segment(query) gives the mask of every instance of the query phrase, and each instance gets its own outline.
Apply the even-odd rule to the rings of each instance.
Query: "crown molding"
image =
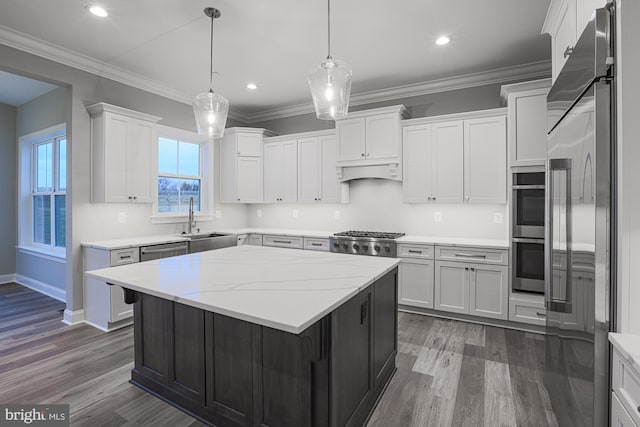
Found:
[[[350,106],[364,105],[379,102],[395,100],[447,91],[462,89],[517,80],[538,79],[551,76],[551,61],[541,61],[532,63],[451,77],[433,80],[425,82],[360,93],[351,95]],[[255,113],[245,113],[245,123],[252,123],[311,113],[315,111],[312,102],[290,106],[271,109]]]
[[[0,25],[0,43],[50,60],[106,78],[186,104],[191,105],[192,97],[158,82],[152,81],[142,76],[108,64],[90,57]],[[510,81],[517,79],[534,79],[551,76],[551,65],[550,60],[528,64],[457,76],[355,94],[351,96],[350,105],[354,106],[418,96],[428,94]],[[298,115],[314,113],[313,103],[309,102],[291,106],[279,107],[253,113],[246,112],[235,109],[229,111],[228,117],[246,124]]]

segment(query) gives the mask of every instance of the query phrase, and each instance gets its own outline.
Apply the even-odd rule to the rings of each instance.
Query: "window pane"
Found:
[[[178,174],[183,175],[199,176],[200,154],[200,146],[197,144],[180,141],[179,144],[179,163]]]
[[[178,192],[179,190],[179,179],[175,178],[158,177],[158,212],[178,212],[179,196]]]
[[[58,140],[58,191],[66,191],[66,142],[67,144],[66,138]]]
[[[36,189],[35,187],[36,192],[43,192],[52,191],[53,165],[53,148],[52,143],[46,143],[44,144],[40,144],[36,146]]]
[[[190,198],[193,197],[194,201],[194,211],[199,212],[200,210],[200,180],[186,180],[181,180],[180,201],[180,211],[188,212],[189,208]]]
[[[33,239],[34,243],[37,243],[49,245],[51,244],[51,218],[50,211],[51,199],[50,195],[33,195]]]
[[[66,247],[66,195],[55,195],[55,209],[54,213],[55,229],[55,247]]]
[[[160,173],[178,174],[178,169],[177,161],[178,159],[178,141],[160,137],[159,139],[158,150],[158,169]]]

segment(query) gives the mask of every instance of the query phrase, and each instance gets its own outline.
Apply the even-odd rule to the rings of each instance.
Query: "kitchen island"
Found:
[[[223,426],[363,426],[394,372],[397,347],[397,259],[359,256],[254,246],[240,246],[87,272],[88,276],[125,288],[125,298],[134,305],[134,335],[135,361],[131,382],[209,424]]]

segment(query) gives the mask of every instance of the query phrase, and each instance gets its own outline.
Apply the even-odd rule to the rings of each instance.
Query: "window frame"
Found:
[[[158,167],[159,143],[161,138],[176,140],[189,143],[198,144],[200,147],[200,162],[199,166],[200,176],[200,211],[193,213],[197,221],[213,221],[213,142],[205,136],[198,135],[197,133],[161,125],[157,125],[157,130],[153,146],[152,161],[152,167],[154,179],[154,183],[152,213],[151,219],[153,223],[178,223],[188,221],[188,212],[158,212],[158,178],[161,176],[177,178],[194,179],[198,179],[198,177],[187,175],[160,173]]]
[[[19,137],[19,143],[18,184],[20,199],[18,210],[18,248],[33,251],[50,256],[54,259],[66,259],[68,240],[68,209],[65,208],[65,246],[56,246],[55,195],[65,195],[65,206],[68,206],[68,167],[66,171],[66,187],[64,191],[60,191],[59,184],[59,140],[66,140],[66,164],[68,165],[69,151],[69,144],[66,123],[62,123],[45,129]],[[34,198],[38,195],[48,195],[51,201],[50,210],[51,244],[46,244],[35,241],[34,230]],[[51,191],[37,191],[37,182],[36,147],[52,141],[52,184]]]

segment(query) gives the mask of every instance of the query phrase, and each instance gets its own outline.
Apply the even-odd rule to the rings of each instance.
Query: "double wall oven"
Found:
[[[545,171],[536,171],[534,172],[517,172],[513,174],[512,219],[512,287],[514,291],[544,294],[544,270],[545,200]]]

